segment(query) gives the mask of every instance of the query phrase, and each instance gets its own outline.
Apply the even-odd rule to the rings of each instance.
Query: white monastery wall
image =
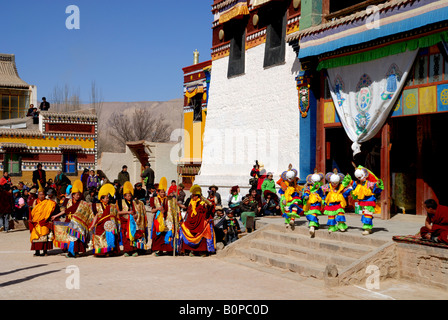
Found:
[[[265,169],[274,173],[274,179],[278,179],[279,175],[288,168],[289,162],[297,169],[299,165],[299,124],[298,95],[295,78],[300,70],[300,64],[292,48],[286,44],[285,63],[267,68],[263,68],[265,43],[245,51],[245,73],[231,78],[227,78],[228,57],[223,58],[213,61],[206,122],[205,127],[203,156],[200,174],[196,178],[195,183],[201,186],[205,195],[210,185],[214,184],[220,187],[219,191],[223,199],[226,199],[231,186],[239,185],[243,195],[248,192],[250,173],[256,159],[264,164]]]

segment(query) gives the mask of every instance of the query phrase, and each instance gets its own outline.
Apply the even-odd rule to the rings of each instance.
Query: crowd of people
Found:
[[[24,220],[30,231],[31,250],[35,251],[36,256],[45,255],[56,245],[69,257],[76,257],[89,251],[98,257],[115,255],[136,256],[150,252],[158,256],[169,254],[206,256],[215,253],[220,242],[223,247],[239,239],[242,232],[253,232],[255,216],[283,216],[287,227],[294,228],[296,217],[305,216],[312,236],[315,230],[320,227],[318,215],[328,216],[328,232],[346,231],[345,209],[349,194],[360,203],[364,235],[372,233],[373,215],[377,207],[376,199],[383,189],[382,181],[374,176],[372,172],[362,167],[355,168],[356,181],[352,181],[350,175],[342,175],[335,170],[326,175],[316,172],[308,176],[304,187],[298,184],[297,170],[290,168],[281,174],[279,181],[274,181],[272,173],[265,171],[263,165],[257,162],[250,174],[250,191],[242,196],[239,186],[232,187],[225,208],[217,185],[209,186],[207,195],[203,195],[201,186],[193,185],[190,189],[188,198],[183,184],[172,180],[169,186],[164,176],[159,183],[154,183],[154,172],[148,162],[141,176],[143,182],[132,185],[125,164],[114,181],[110,182],[103,172],[85,169],[79,180],[73,182],[60,170],[53,179],[47,179],[46,173],[39,164],[33,174],[31,183],[20,182],[14,186],[7,172],[0,178],[0,230],[8,233],[10,220]],[[447,209],[432,200],[425,203],[428,214],[427,222],[420,232],[423,238],[436,242],[448,242]]]

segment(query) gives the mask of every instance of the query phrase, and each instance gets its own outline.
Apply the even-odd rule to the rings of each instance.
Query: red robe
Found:
[[[66,208],[65,212],[66,218],[65,222],[70,222],[71,220],[70,218],[77,210],[81,201],[82,200],[80,200],[75,203],[74,199],[73,201],[72,199],[72,204],[68,209],[67,206],[70,199],[65,199],[63,205],[62,203],[62,207]],[[86,247],[84,243],[79,239],[74,242],[74,247],[73,251],[76,253],[85,253],[86,251]],[[64,253],[68,250],[63,249]]]
[[[207,246],[207,239],[213,239],[213,243],[214,242],[210,220],[213,219],[212,209],[205,204],[201,204],[201,201],[198,201],[196,208],[196,213],[194,216],[192,213],[192,209],[191,202],[187,210],[187,214],[181,228],[189,229],[188,230],[194,238],[202,235],[201,241],[193,246],[187,243],[187,239],[183,239],[182,244],[181,251],[188,250],[192,251],[205,252],[209,251],[209,248]]]
[[[432,237],[438,237],[439,241],[443,242],[448,244],[448,207],[446,206],[438,205],[436,212],[433,216],[428,215],[428,221],[432,224],[432,228],[430,231],[428,228],[424,227],[421,228],[420,233],[423,238],[426,234],[430,233]]]
[[[153,217],[153,223],[151,233],[152,244],[151,245],[151,251],[156,252],[154,251],[173,252],[173,246],[169,243],[165,243],[165,237],[167,233],[165,232],[160,232],[157,236],[157,229],[156,225],[158,222],[156,221],[157,211]],[[168,200],[166,196],[162,201],[163,213],[165,219],[167,218],[168,208]],[[155,202],[154,203],[153,207],[158,207],[159,205],[160,198],[157,197],[157,201],[155,201],[155,197],[151,199]]]

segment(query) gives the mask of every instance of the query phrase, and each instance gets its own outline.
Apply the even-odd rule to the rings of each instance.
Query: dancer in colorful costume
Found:
[[[300,207],[302,203],[301,196],[302,187],[298,183],[299,179],[297,170],[292,168],[292,164],[290,164],[287,171],[285,171],[281,174],[280,179],[276,182],[280,187],[279,194],[281,195],[280,202],[280,207],[282,215],[285,219],[285,223],[287,228],[290,226],[294,228],[295,219],[301,218],[299,214],[303,211]]]
[[[361,166],[358,166],[355,171],[355,176],[358,180],[353,185],[352,196],[354,200],[358,200],[362,213],[361,221],[363,224],[363,235],[367,235],[372,233],[373,223],[373,214],[381,210],[377,205],[376,200],[384,189],[384,186],[382,180],[378,178],[369,170]]]
[[[151,231],[151,240],[152,238],[151,251],[157,256],[164,253],[173,253],[174,233],[173,234],[174,225],[173,221],[174,221],[168,197],[166,195],[167,185],[167,181],[165,177],[162,177],[157,189],[157,196],[153,198],[154,204],[152,211],[154,215]]]
[[[126,181],[123,187],[123,198],[118,203],[119,217],[120,227],[124,253],[125,256],[138,256],[138,250],[144,250],[147,237],[147,223],[146,210],[143,202],[136,199],[133,200],[134,190],[132,184],[128,181]]]
[[[309,232],[312,238],[314,236],[316,228],[319,228],[319,222],[317,216],[322,214],[322,210],[323,196],[322,186],[324,181],[324,173],[318,173],[316,169],[313,174],[308,175],[306,179],[307,184],[303,192],[303,204],[304,202],[303,210],[306,217],[309,222]]]
[[[201,187],[197,185],[195,185],[190,188],[191,200],[187,209],[187,213],[183,222],[180,227],[179,234],[179,247],[181,252],[189,251],[191,256],[195,253],[205,256],[211,253],[214,253],[216,249],[216,243],[213,225],[213,215],[211,211],[211,207],[212,203],[202,196]]]
[[[99,203],[95,204],[92,209],[95,215],[90,230],[94,229],[93,236],[93,249],[95,258],[104,256],[115,255],[120,252],[119,244],[118,223],[118,211],[116,205],[108,203],[115,194],[115,189],[113,185],[108,183],[103,185],[98,192]]]
[[[347,206],[347,199],[352,190],[350,186],[352,180],[349,174],[345,176],[334,169],[334,171],[326,174],[325,178],[329,183],[322,187],[325,197],[324,215],[328,215],[328,221],[327,223],[329,232],[339,231],[344,232],[347,228],[344,208]]]
[[[93,213],[90,204],[83,200],[83,185],[81,180],[77,180],[73,183],[72,190],[72,199],[66,198],[61,206],[61,212],[57,217],[65,214],[66,218],[65,223],[68,223],[66,232],[68,233],[68,237],[63,241],[57,241],[60,239],[56,238],[54,244],[58,243],[59,247],[64,250],[68,250],[67,257],[72,258],[76,257],[77,254],[86,252],[86,249],[89,238],[89,227],[93,219]]]

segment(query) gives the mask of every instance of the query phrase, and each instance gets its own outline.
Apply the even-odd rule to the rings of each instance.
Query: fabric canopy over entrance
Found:
[[[300,47],[298,58],[301,59],[308,57],[321,55],[330,52],[346,47],[368,42],[373,40],[390,36],[405,32],[431,24],[446,21],[448,14],[448,2],[445,0],[423,0],[419,1],[411,0],[390,0],[360,12],[314,27],[293,33],[287,36],[287,42],[298,40]]]
[[[232,19],[243,16],[249,14],[249,10],[247,4],[247,0],[234,0],[236,1],[231,1],[226,5],[219,9],[219,23],[221,24],[231,20]]]
[[[260,6],[268,2],[273,1],[271,0],[251,0],[251,4],[253,8],[254,7]]]
[[[348,136],[353,143],[352,148],[354,156],[360,152],[361,143],[369,140],[375,136],[383,126],[403,87],[409,72],[415,60],[418,49],[366,62],[328,69],[328,80],[332,98],[342,124]]]

